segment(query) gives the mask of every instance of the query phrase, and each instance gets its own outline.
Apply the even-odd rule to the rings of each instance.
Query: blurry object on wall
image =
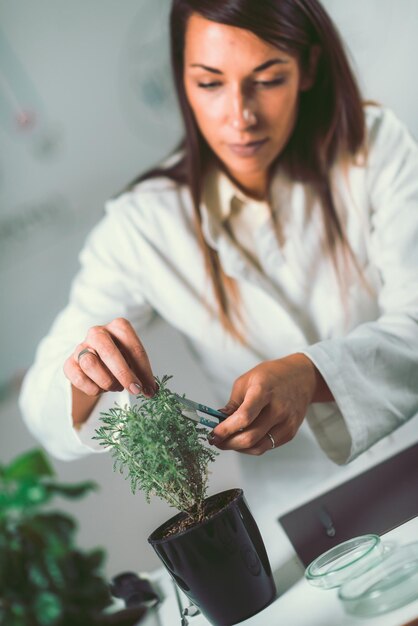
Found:
[[[174,146],[181,139],[180,130],[182,124],[177,102],[170,64],[168,22],[170,3],[165,0],[156,0],[150,2],[144,0],[138,4],[137,15],[133,20],[120,53],[119,70],[120,82],[121,108],[125,119],[144,144],[155,145],[156,137],[165,136],[167,146]]]
[[[13,134],[16,139],[23,140],[29,143],[29,148],[34,156],[38,158],[48,158],[57,150],[60,139],[60,135],[57,129],[53,129],[49,123],[45,105],[33,81],[26,71],[12,47],[0,30],[0,123],[6,131]]]
[[[0,215],[0,263],[3,268],[15,264],[19,257],[27,258],[32,255],[36,255],[37,251],[51,245],[51,238],[54,237],[56,241],[73,230],[76,224],[75,217],[75,212],[71,210],[69,199],[63,195],[51,192],[50,195],[36,201],[20,204],[14,207],[13,210],[4,215]]]

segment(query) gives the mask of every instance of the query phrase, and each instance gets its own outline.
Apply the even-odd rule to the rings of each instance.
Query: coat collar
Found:
[[[238,211],[244,206],[252,205],[256,211],[257,205],[261,208],[265,209],[267,202],[257,200],[247,195],[238,187],[234,183],[220,168],[213,164],[210,167],[205,177],[201,206],[202,218],[202,228],[206,240],[214,249],[218,249],[219,239],[224,231],[224,225],[233,214]]]

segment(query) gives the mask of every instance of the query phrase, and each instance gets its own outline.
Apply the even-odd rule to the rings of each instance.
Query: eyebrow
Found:
[[[288,64],[288,61],[278,58],[269,60],[253,69],[252,71],[255,73],[263,71],[274,65]],[[222,75],[223,73],[221,70],[214,68],[201,64],[190,64],[190,67],[197,67],[202,68],[207,71],[218,75]]]

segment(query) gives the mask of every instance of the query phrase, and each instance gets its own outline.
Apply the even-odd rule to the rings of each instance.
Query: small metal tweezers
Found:
[[[214,429],[217,425],[228,417],[225,413],[189,399],[175,394],[177,399],[184,407],[182,414],[187,418]],[[216,419],[210,419],[210,417],[217,418]]]

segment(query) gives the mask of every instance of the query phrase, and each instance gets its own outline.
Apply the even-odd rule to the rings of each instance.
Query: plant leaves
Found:
[[[130,482],[133,494],[139,489],[143,491],[147,502],[154,494],[179,510],[184,511],[197,522],[204,514],[204,500],[206,496],[208,481],[208,464],[214,460],[217,453],[208,447],[205,431],[183,416],[178,398],[166,385],[171,376],[164,376],[161,380],[157,378],[158,392],[151,398],[138,398],[139,404],[121,407],[117,404],[106,413],[101,413],[101,425],[96,431],[96,439],[109,448],[114,459],[114,469],[123,473]]]
[[[62,484],[51,480],[55,473],[41,450],[32,450],[17,458],[7,466],[1,466],[0,479],[0,626],[92,626],[105,608],[112,603],[108,584],[100,572],[105,553],[99,549],[87,552],[77,549],[74,540],[75,522],[72,517],[56,511],[42,512],[42,507],[57,495],[69,498],[79,498],[97,487],[91,480],[76,484]]]
[[[62,616],[63,610],[59,597],[55,594],[48,592],[42,592],[37,597],[34,606],[37,623],[41,626],[51,626],[57,623],[57,620]]]
[[[91,481],[85,481],[85,482],[74,484],[65,484],[57,483],[53,482],[45,484],[45,488],[50,495],[60,495],[64,497],[74,499],[82,497],[88,493],[88,492],[97,490],[98,486],[95,482]]]
[[[8,509],[26,509],[30,507],[37,506],[44,504],[51,498],[44,486],[35,479],[25,479],[16,484],[10,483],[13,487],[7,490],[3,489],[0,493],[0,518],[6,513]]]
[[[99,568],[102,564],[105,558],[106,552],[102,549],[96,549],[92,551],[87,555],[87,563],[88,567],[92,570],[95,570]]]
[[[37,477],[54,476],[54,471],[43,451],[39,449],[35,449],[19,456],[3,469],[3,480],[7,481],[10,480],[33,479]]]
[[[44,537],[46,542],[49,544],[51,551],[58,550],[61,544],[67,548],[72,544],[72,538],[76,528],[76,522],[69,516],[63,513],[57,512],[51,512],[49,513],[39,513],[27,520],[24,525],[22,522],[22,528],[29,526],[32,530],[37,532],[40,536]]]

